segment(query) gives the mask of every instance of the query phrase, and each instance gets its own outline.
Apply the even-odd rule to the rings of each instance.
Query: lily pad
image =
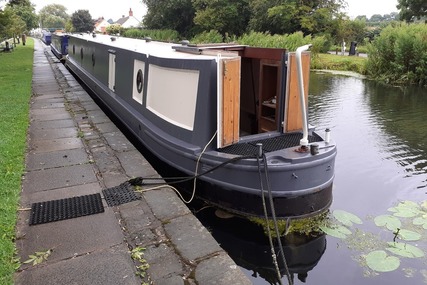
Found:
[[[385,248],[389,251],[395,254],[403,257],[414,258],[420,258],[424,256],[424,252],[420,249],[416,247],[409,244],[404,243],[388,242],[388,245],[391,247]]]
[[[420,234],[416,232],[404,229],[400,229],[398,232],[398,238],[399,238],[406,241],[416,241],[421,239],[421,234]]]
[[[414,217],[421,213],[420,208],[420,206],[416,203],[412,201],[404,201],[399,203],[396,207],[391,208],[387,209],[395,214],[392,215],[399,217],[403,217],[408,218]]]
[[[352,226],[354,222],[355,223],[358,224],[362,224],[362,220],[360,218],[353,214],[343,210],[334,210],[333,213],[334,217],[343,224],[347,226]]]
[[[388,229],[394,231],[401,227],[401,222],[397,217],[390,215],[381,215],[376,217],[375,217],[374,221],[376,225],[380,227],[384,227],[384,226]]]
[[[339,225],[333,227],[325,226],[320,226],[320,229],[325,233],[328,235],[336,237],[342,239],[346,238],[349,235],[353,233],[347,228],[343,226]]]
[[[413,220],[413,224],[415,225],[419,225],[423,227],[425,229],[427,229],[427,215],[422,215],[424,216],[417,217]]]
[[[380,272],[388,272],[396,270],[400,265],[400,260],[398,257],[392,256],[388,256],[386,252],[382,250],[378,250],[370,252],[365,258],[368,266],[368,267],[375,271]]]

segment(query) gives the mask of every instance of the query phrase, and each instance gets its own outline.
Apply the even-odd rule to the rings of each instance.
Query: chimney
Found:
[[[133,16],[133,12],[131,8],[130,7],[129,13],[129,17],[132,17]]]

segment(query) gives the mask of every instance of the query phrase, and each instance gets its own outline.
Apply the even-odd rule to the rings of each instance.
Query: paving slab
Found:
[[[209,259],[203,261],[198,264],[195,273],[195,277],[199,284],[210,285],[228,284],[239,285],[250,285],[252,284],[246,277],[243,273],[236,265],[230,257],[224,253],[221,253]]]
[[[167,222],[173,218],[189,214],[192,212],[182,202],[174,191],[168,188],[164,188],[157,190],[144,192],[144,197],[148,204],[155,214],[157,218],[164,222]],[[173,224],[181,222],[178,220]],[[201,225],[199,221],[200,227]]]
[[[18,239],[16,244],[22,261],[27,260],[29,255],[47,250],[52,248],[52,253],[49,257],[48,262],[51,263],[96,251],[106,249],[123,242],[123,233],[118,225],[112,208],[105,208],[105,212],[101,213],[77,218],[42,224],[27,226],[29,221],[30,211],[23,211],[20,215],[20,223],[24,223],[19,234]],[[31,265],[22,265],[21,269],[27,268]]]
[[[176,249],[183,257],[191,262],[222,251],[221,248],[212,236],[200,222],[200,221],[191,214],[190,214],[170,220],[171,221],[165,225],[165,231],[170,238]],[[223,283],[227,285],[232,283]]]
[[[110,122],[101,123],[97,124],[96,125],[97,130],[102,134],[114,132],[119,132],[119,130],[115,124],[110,121]]]
[[[80,138],[75,137],[73,138],[62,138],[47,140],[31,140],[30,143],[30,148],[32,153],[50,152],[54,151],[67,150],[79,148],[83,148],[84,146]]]
[[[66,119],[72,119],[71,115],[67,112],[58,112],[57,110],[47,109],[36,109],[32,111],[30,111],[30,117],[32,120],[43,121],[61,120]]]
[[[160,178],[161,177],[154,169],[138,150],[129,151],[117,153],[117,156],[126,173],[130,177],[147,177],[152,178],[156,177]]]
[[[94,194],[99,193],[103,190],[102,189],[98,182],[88,183],[89,184],[78,185],[56,189],[53,191],[42,191],[36,192],[26,195],[22,195],[20,200],[20,204],[21,208],[25,209],[26,208],[30,208],[32,203],[37,203],[47,201],[57,200],[66,198],[70,198],[74,197]],[[103,200],[105,208],[108,205]]]
[[[25,174],[24,178],[23,183],[24,190],[28,193],[30,193],[47,190],[52,190],[76,185],[80,185],[95,182],[97,181],[94,171],[93,166],[88,164],[83,165],[76,165],[57,168],[48,169],[32,171]]]
[[[74,121],[70,118],[68,119],[57,120],[41,121],[32,121],[30,125],[29,130],[31,131],[34,129],[57,129],[64,128],[75,127],[75,125]]]
[[[165,244],[161,244],[157,246],[148,246],[144,252],[144,258],[150,266],[147,271],[150,276],[155,280],[159,280],[168,278],[173,276],[184,275],[184,265],[178,257],[174,253],[174,249],[170,247]]]
[[[32,129],[34,128],[29,129],[29,133],[31,137],[35,137],[39,140],[49,140],[63,138],[76,138],[78,135],[78,131],[74,126],[72,127],[66,128],[52,129],[54,128],[41,130],[39,129]]]
[[[136,276],[136,272],[132,270],[134,266],[132,262],[129,258],[129,254],[124,246],[120,246],[102,251],[75,257],[69,260],[66,260],[38,268],[38,267],[27,270],[18,275],[15,285],[56,285],[60,284],[81,285],[105,285],[109,284],[126,285],[140,285],[141,281]]]
[[[89,161],[87,152],[84,149],[78,148],[72,149],[49,152],[36,153],[27,155],[26,163],[26,167],[27,171],[54,168],[81,164],[88,163]]]
[[[113,133],[108,133],[104,134],[104,136],[108,143],[111,148],[115,151],[119,152],[123,151],[127,151],[135,149],[135,148],[127,139],[122,132],[115,132]]]

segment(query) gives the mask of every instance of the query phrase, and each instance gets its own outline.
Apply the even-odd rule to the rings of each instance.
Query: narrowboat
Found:
[[[42,38],[41,38],[42,40],[46,45],[50,45],[51,43],[51,32],[47,30],[42,30]]]
[[[64,62],[65,58],[68,53],[68,41],[69,35],[61,33],[53,33],[51,36],[51,50],[54,55],[60,60]]]
[[[307,121],[307,103],[310,60],[309,46],[300,47],[296,52],[288,52],[284,49],[255,47],[233,44],[190,45],[187,40],[179,44],[152,41],[149,37],[142,40],[91,34],[79,34],[69,36],[66,65],[149,151],[172,169],[196,179],[195,187],[185,189],[210,204],[230,212],[247,216],[263,216],[267,205],[267,214],[279,217],[302,217],[317,214],[328,209],[332,201],[332,191],[335,158],[337,151],[336,145],[327,132],[318,133]]]

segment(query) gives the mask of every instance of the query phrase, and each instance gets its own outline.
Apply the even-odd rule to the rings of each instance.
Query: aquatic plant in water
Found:
[[[357,225],[362,225],[363,221],[358,216],[343,210],[336,210],[313,217],[309,218],[294,220],[281,220],[278,222],[281,235],[285,236],[291,233],[303,234],[309,236],[315,236],[323,233],[341,240],[351,250],[359,252],[357,260],[359,260],[361,265],[367,267],[367,275],[378,274],[379,273],[393,271],[400,267],[402,258],[422,258],[426,256],[424,250],[420,248],[418,244],[411,244],[411,242],[427,239],[427,200],[420,203],[416,203],[412,201],[402,201],[395,206],[388,209],[388,214],[379,215],[373,219],[375,225],[389,232],[390,240],[386,240],[378,234],[370,233],[358,228]],[[264,219],[251,218],[251,221],[264,227],[265,231],[267,224]],[[273,228],[273,223],[269,221],[268,226]],[[403,268],[403,272],[407,272],[408,268]],[[405,275],[412,276],[415,274]],[[411,268],[411,272],[415,270]]]
[[[392,234],[393,241],[384,241],[377,235],[366,233],[359,229],[355,228],[355,224],[362,224],[362,220],[355,215],[342,210],[337,210],[333,211],[333,216],[329,218],[329,222],[324,224],[320,227],[325,234],[341,239],[347,246],[350,249],[362,251],[362,265],[366,265],[369,269],[377,273],[393,271],[400,268],[401,258],[420,258],[425,257],[424,251],[416,245],[408,243],[418,241],[427,237],[427,200],[419,204],[412,201],[402,201],[394,207],[388,209],[390,214],[379,215],[373,219],[376,226],[383,228]],[[359,247],[358,244],[363,245]]]

